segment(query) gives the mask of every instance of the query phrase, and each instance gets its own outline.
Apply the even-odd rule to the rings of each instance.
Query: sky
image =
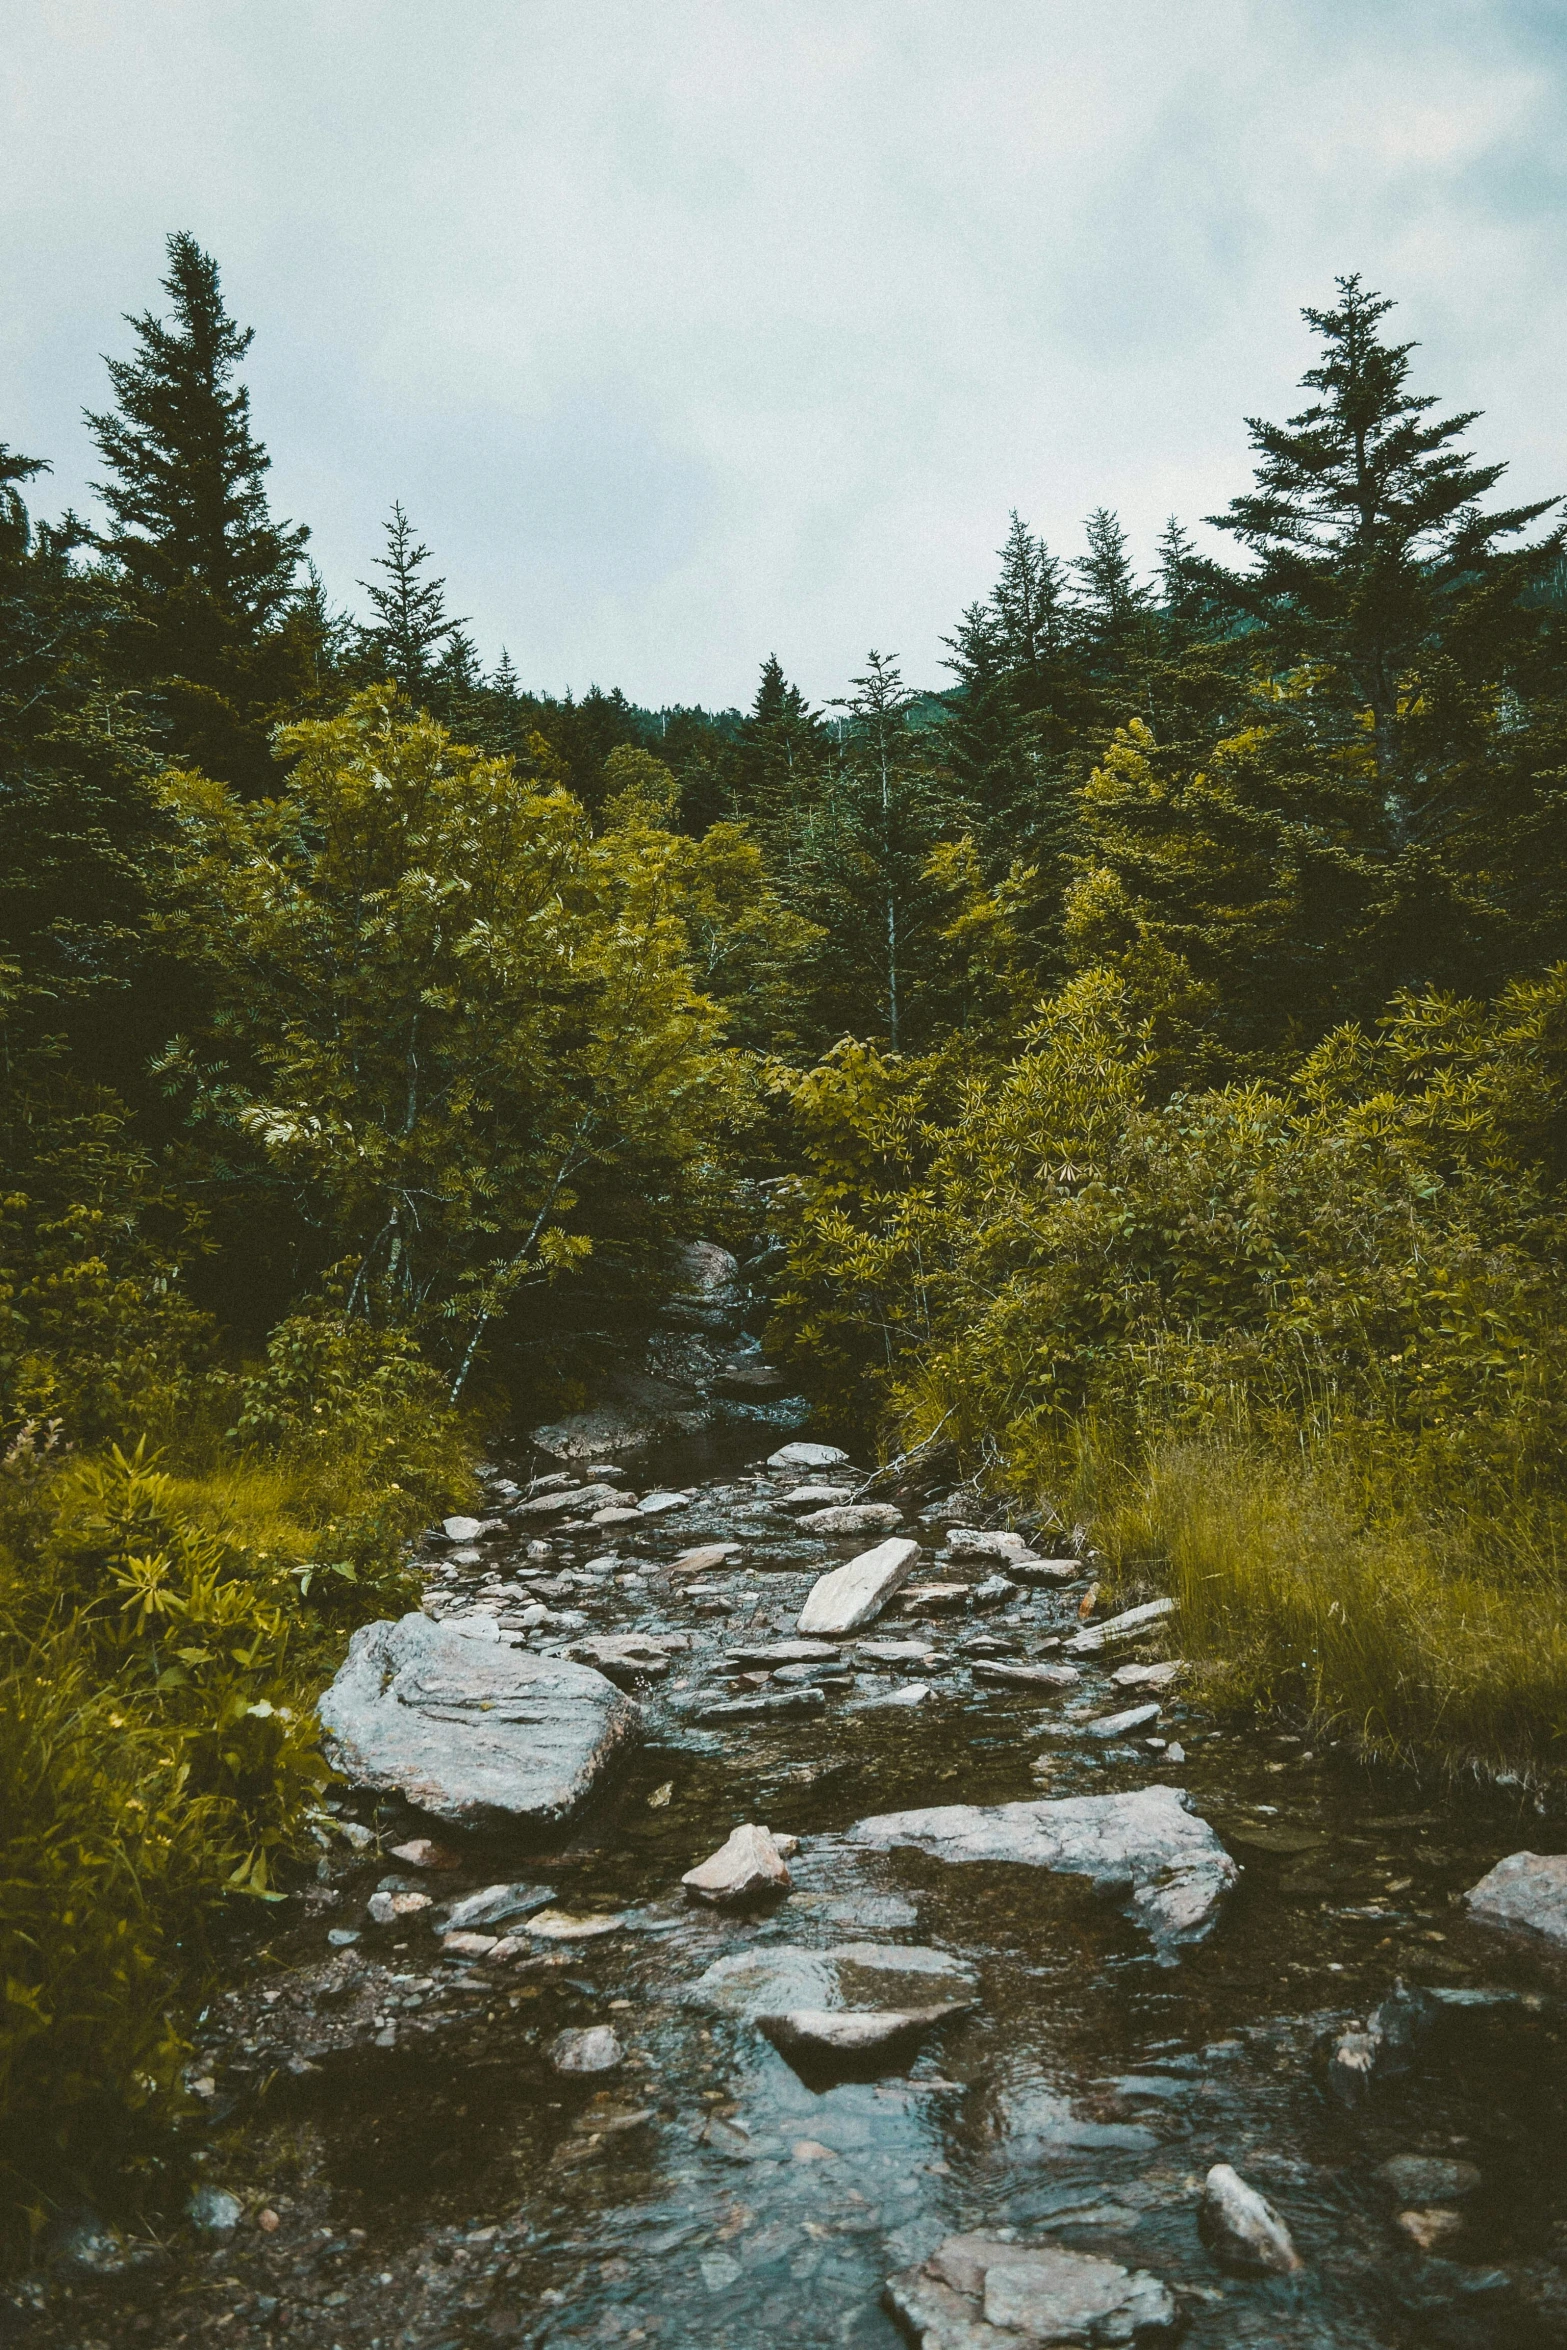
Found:
[[[1245,416],[1292,413],[1312,340],[1299,315],[1351,270],[1395,298],[1420,387],[1485,414],[1472,443],[1511,464],[1509,498],[1567,491],[1567,9],[1562,0],[619,0],[52,0],[11,14],[0,58],[0,202],[8,283],[0,312],[0,439],[54,464],[38,505],[91,511],[94,454],[80,411],[105,403],[103,356],[130,348],[122,313],[159,307],[164,235],[187,228],[219,259],[230,309],[256,331],[247,371],[277,514],[305,521],[334,602],[356,606],[394,496],[430,546],[488,664],[507,646],[524,683],[542,692],[619,685],[639,704],[746,704],[768,652],[819,702],[842,693],[870,646],[897,656],[911,683],[940,685],[944,635],[991,584],[1011,508],[1069,557],[1092,506],[1115,506],[1145,567],[1170,512],[1195,525],[1248,481]]]

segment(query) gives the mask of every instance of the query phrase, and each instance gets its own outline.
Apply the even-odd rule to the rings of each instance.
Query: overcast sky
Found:
[[[0,309],[0,439],[54,461],[44,503],[89,505],[93,461],[79,412],[105,396],[101,354],[128,348],[120,313],[158,305],[164,233],[187,227],[220,259],[231,309],[257,330],[249,372],[278,512],[308,522],[333,596],[355,602],[391,498],[402,497],[491,662],[507,644],[526,684],[556,691],[619,683],[638,702],[748,702],[768,650],[818,699],[837,693],[874,643],[921,683],[940,683],[941,636],[989,584],[1011,506],[1069,554],[1091,505],[1116,505],[1144,562],[1169,511],[1195,522],[1247,479],[1245,413],[1286,414],[1310,346],[1298,313],[1352,269],[1397,298],[1423,387],[1487,414],[1474,439],[1522,495],[1565,490],[1567,0],[439,0],[55,0],[10,12],[1,56],[0,181],[9,286]]]

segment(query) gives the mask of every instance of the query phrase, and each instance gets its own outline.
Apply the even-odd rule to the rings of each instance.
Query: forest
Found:
[[[816,1431],[890,1456],[924,1446],[1094,1540],[1110,1587],[1173,1592],[1216,1703],[1273,1709],[1426,1771],[1549,1781],[1567,1728],[1567,1313],[1567,558],[1557,501],[1507,503],[1503,463],[1472,453],[1480,421],[1427,391],[1387,298],[1347,275],[1307,318],[1315,355],[1292,417],[1248,420],[1253,476],[1214,517],[1224,562],[1172,517],[1145,577],[1109,504],[1060,552],[1012,513],[990,585],[952,622],[945,679],[905,679],[892,651],[845,648],[849,696],[818,711],[768,652],[746,709],[640,708],[615,689],[558,698],[526,684],[526,647],[483,657],[416,522],[395,499],[350,611],[312,565],[306,525],[274,515],[237,322],[211,255],[178,233],[156,309],[130,317],[90,414],[102,518],[48,517],[48,456],[0,446],[0,1851],[9,2205],[178,2105],[190,2010],[234,1906],[269,1901],[307,1861],[326,1778],[312,1710],[354,1627],[407,1605],[409,1538],[468,1499],[485,1430],[580,1403],[694,1234],[777,1258],[770,1350],[814,1403]]]

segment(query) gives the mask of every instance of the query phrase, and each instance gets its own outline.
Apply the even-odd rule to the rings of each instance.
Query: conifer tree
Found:
[[[1001,571],[991,598],[999,653],[1007,667],[1032,675],[1059,658],[1065,647],[1066,614],[1061,565],[1012,509],[1007,537],[999,554]]]
[[[237,372],[252,342],[254,329],[239,327],[224,306],[217,263],[187,231],[167,239],[169,318],[127,317],[138,344],[132,358],[107,360],[115,406],[86,416],[107,471],[96,487],[110,520],[96,543],[117,567],[140,627],[136,662],[176,756],[203,758],[219,772],[247,782],[266,770],[265,717],[289,687],[283,664],[269,660],[309,532],[271,517],[264,482],[271,459],[252,431],[249,392]]]
[[[415,539],[413,527],[399,500],[384,527],[385,551],[374,566],[384,575],[384,584],[361,580],[378,619],[361,633],[361,655],[389,676],[415,704],[427,701],[437,665],[436,654],[462,626],[462,617],[447,612],[445,578],[424,576],[431,550]]]
[[[1101,505],[1090,514],[1084,527],[1089,551],[1071,564],[1078,583],[1078,629],[1091,662],[1097,667],[1124,664],[1150,603],[1150,590],[1137,581],[1127,549],[1126,537],[1115,512]]]

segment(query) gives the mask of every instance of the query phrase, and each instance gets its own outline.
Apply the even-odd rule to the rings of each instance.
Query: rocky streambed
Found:
[[[198,2033],[190,2206],[164,2229],[121,2232],[88,2213],[56,2227],[5,2306],[5,2336],[60,2350],[129,2343],[430,2350],[583,2343],[931,2345],[929,2350],[1144,2341],[1438,2350],[1567,2342],[1566,2011],[1554,1940],[1527,1927],[1557,1914],[1561,1871],[1516,1862],[1476,1907],[1468,1890],[1520,1847],[1549,1857],[1566,1838],[1503,1791],[1443,1800],[1204,1710],[1163,1607],[1110,1614],[1073,1549],[959,1491],[872,1487],[841,1456],[744,1429],[637,1463],[513,1461],[489,1475],[484,1516],[431,1532],[423,1615],[361,1635],[323,1714],[352,1781],[323,1831],[318,1877],[242,1953]]]

